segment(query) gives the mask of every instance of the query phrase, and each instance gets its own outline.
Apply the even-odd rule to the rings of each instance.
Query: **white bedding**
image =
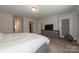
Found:
[[[35,52],[45,43],[47,43],[48,45],[49,41],[48,38],[45,37],[41,35],[39,35],[32,33],[15,33],[11,34],[8,34],[4,36],[4,39],[0,40],[0,52],[26,52],[30,53]]]

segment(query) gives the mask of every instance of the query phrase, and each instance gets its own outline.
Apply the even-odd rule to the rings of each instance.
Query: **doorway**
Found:
[[[61,38],[64,38],[64,35],[69,34],[70,34],[70,19],[62,19],[59,21],[59,25],[60,35]]]
[[[21,18],[15,17],[13,22],[14,32],[15,33],[19,33],[23,32],[23,20]]]
[[[64,36],[68,34],[69,34],[69,19],[63,19],[62,22],[62,35]]]
[[[31,20],[29,23],[29,32],[32,33],[33,33],[33,22]]]

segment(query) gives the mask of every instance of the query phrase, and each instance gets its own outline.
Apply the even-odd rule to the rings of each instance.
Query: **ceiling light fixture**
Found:
[[[37,8],[36,7],[32,7],[31,10],[35,12],[36,10],[37,12]]]

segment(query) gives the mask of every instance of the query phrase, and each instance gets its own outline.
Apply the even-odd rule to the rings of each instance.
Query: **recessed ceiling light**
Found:
[[[31,10],[35,12],[36,10],[37,12],[37,8],[36,7],[32,7]]]

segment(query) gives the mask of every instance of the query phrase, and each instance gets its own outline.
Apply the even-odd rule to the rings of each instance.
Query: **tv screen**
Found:
[[[48,24],[50,25],[45,25],[45,30],[53,30],[53,24]]]

